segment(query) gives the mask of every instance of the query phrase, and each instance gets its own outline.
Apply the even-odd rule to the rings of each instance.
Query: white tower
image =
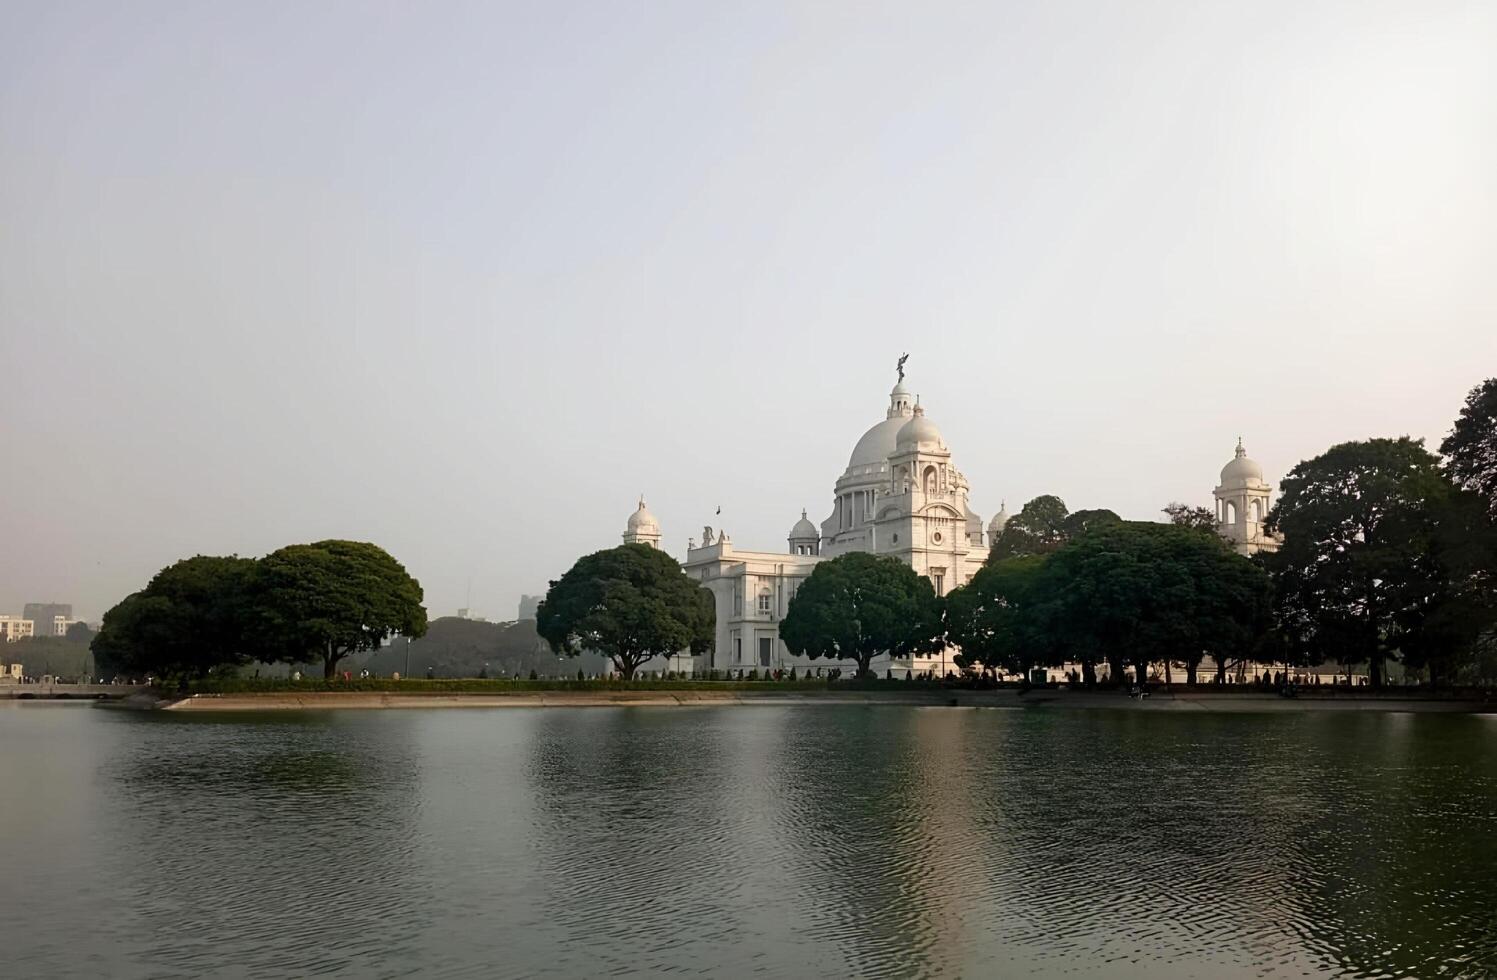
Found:
[[[1261,467],[1248,457],[1239,437],[1234,457],[1221,471],[1220,484],[1215,490],[1217,530],[1240,554],[1249,555],[1259,551],[1275,551],[1279,545],[1278,539],[1267,532],[1264,526],[1271,507],[1271,487],[1264,481]]]
[[[622,537],[625,544],[644,544],[658,549],[660,545],[661,531],[658,521],[647,508],[643,495],[641,495],[637,509],[628,519],[626,529]]]
[[[1006,500],[1001,502],[1000,510],[993,517],[988,526],[988,544],[990,548],[995,545],[1010,517],[1006,509]]]
[[[807,518],[807,510],[803,509],[801,518],[792,528],[788,536],[789,553],[795,555],[820,555],[820,533],[815,526]]]
[[[925,417],[923,409],[916,404],[911,417],[897,432],[895,449],[888,459],[890,474],[885,488],[876,498],[875,525],[876,552],[900,557],[918,572],[930,578],[939,596],[964,583],[972,572],[967,561],[971,539],[968,522],[974,522],[980,536],[982,524],[967,508],[968,484],[952,463],[952,455],[935,424]]]

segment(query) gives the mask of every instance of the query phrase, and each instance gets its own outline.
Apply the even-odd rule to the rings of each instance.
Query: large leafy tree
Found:
[[[373,649],[393,634],[417,637],[424,634],[428,623],[421,586],[398,561],[374,544],[342,540],[327,540],[314,543],[288,546],[271,553],[257,563],[252,615],[254,632],[267,657],[293,663],[322,662],[325,678],[334,678],[339,661],[351,654]]]
[[[1281,548],[1263,559],[1274,577],[1277,628],[1290,648],[1306,659],[1332,658],[1344,664],[1368,663],[1371,686],[1382,687],[1386,663],[1398,657],[1402,644],[1439,587],[1441,572],[1433,549],[1440,513],[1448,502],[1451,487],[1420,440],[1406,437],[1343,443],[1295,467],[1282,482],[1280,498],[1267,525],[1285,536]]]
[[[90,645],[100,667],[115,672],[202,677],[215,668],[248,662],[255,650],[246,638],[251,615],[251,588],[256,562],[250,558],[199,556],[180,561],[158,572],[142,591],[127,597],[105,614],[103,626]]]
[[[1481,497],[1484,501],[1490,518],[1497,522],[1497,378],[1493,378],[1472,389],[1452,431],[1442,443],[1441,451],[1447,458],[1448,471],[1455,484]]]
[[[1409,590],[1410,600],[1397,614],[1399,651],[1406,666],[1426,672],[1432,685],[1473,678],[1481,649],[1496,637],[1491,635],[1497,624],[1497,524],[1488,515],[1484,498],[1453,487],[1434,507],[1435,526],[1427,559],[1410,567],[1411,576],[1422,575]]]
[[[1026,673],[1033,665],[1051,663],[1052,635],[1047,629],[1042,609],[1047,597],[1043,589],[1044,556],[1024,556],[986,565],[975,574],[971,582],[952,591],[946,600],[947,640],[959,648],[958,662],[964,666],[980,664],[1003,673]]]
[[[582,557],[559,580],[553,581],[537,612],[537,631],[558,654],[575,656],[587,651],[607,656],[625,679],[631,679],[639,666],[654,657],[667,657],[688,649],[697,655],[711,648],[715,619],[711,594],[683,572],[672,557],[648,545],[628,544]]]
[[[1068,542],[1091,528],[1116,523],[1121,519],[1114,512],[1104,509],[1083,510],[1071,513],[1062,499],[1053,495],[1042,495],[1027,502],[1016,516],[1010,519],[991,546],[987,562],[994,563],[1012,558],[1053,553]]]
[[[896,558],[851,552],[818,564],[792,597],[779,632],[790,651],[816,659],[823,657],[855,661],[859,678],[867,675],[874,656],[904,657],[938,651],[943,646],[941,606],[930,581]]]
[[[1083,651],[1089,648],[1112,665],[1114,678],[1122,677],[1124,665],[1132,664],[1140,681],[1146,678],[1151,661],[1184,662],[1191,683],[1204,653],[1222,654],[1249,647],[1262,628],[1268,607],[1269,586],[1265,574],[1219,539],[1189,527],[1142,522],[1124,522],[1099,528],[1077,539],[1047,562],[1045,580],[1038,585],[1055,597],[1042,608],[1057,631],[1066,636],[1074,651],[1072,657],[1086,661]]]
[[[1042,495],[1028,501],[1017,514],[1010,518],[991,546],[988,562],[993,563],[1017,557],[1047,554],[1057,549],[1064,541],[1062,527],[1069,514],[1068,508],[1062,499],[1054,495]]]

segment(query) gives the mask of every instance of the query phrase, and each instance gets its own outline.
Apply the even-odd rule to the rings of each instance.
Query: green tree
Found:
[[[1046,598],[1042,588],[1045,556],[1023,556],[985,565],[973,576],[972,581],[952,591],[946,600],[947,641],[961,649],[956,661],[962,666],[980,664],[1004,673],[1026,674],[1035,664],[1049,664],[1053,658],[1047,655],[1053,649],[1041,609]]]
[[[1047,554],[1057,549],[1064,541],[1062,526],[1070,513],[1063,500],[1055,495],[1042,495],[1028,501],[1017,514],[1011,517],[992,545],[987,562],[994,563],[1016,557]]]
[[[1216,516],[1210,508],[1197,506],[1193,507],[1179,502],[1171,502],[1162,509],[1169,517],[1171,524],[1214,532],[1217,525]]]
[[[632,679],[638,667],[655,656],[668,657],[688,649],[697,655],[711,648],[716,617],[711,594],[683,572],[671,556],[647,545],[628,544],[582,557],[559,580],[553,581],[537,612],[536,629],[556,653],[575,657],[587,651],[607,656],[624,679]]]
[[[1481,497],[1484,501],[1490,518],[1497,522],[1497,378],[1493,378],[1472,389],[1463,408],[1450,433],[1441,445],[1441,451],[1447,458],[1448,472],[1456,485]]]
[[[101,630],[92,639],[91,648],[101,671],[173,676],[204,676],[215,668],[246,663],[253,652],[246,638],[249,626],[251,589],[256,563],[251,558],[198,556],[177,562],[157,573],[143,590],[128,597],[106,613]]]
[[[1471,676],[1483,644],[1497,626],[1497,524],[1488,515],[1486,502],[1480,495],[1453,487],[1432,505],[1435,526],[1426,558],[1410,566],[1409,600],[1396,615],[1399,651],[1407,668],[1425,672],[1432,686]]]
[[[281,548],[260,560],[256,568],[252,615],[255,635],[264,648],[265,657],[291,663],[322,662],[325,678],[334,678],[339,661],[350,654],[378,648],[381,642],[395,634],[420,637],[428,627],[421,586],[394,558],[374,544],[341,540],[327,540]]]
[[[1238,555],[1221,539],[1187,527],[1147,522],[1121,522],[1099,526],[1066,545],[1048,559],[1032,582],[1026,583],[1025,621],[1016,632],[1036,643],[1044,662],[1080,661],[1087,682],[1095,680],[1095,662],[1107,660],[1115,680],[1122,679],[1129,664],[1140,682],[1146,681],[1151,662],[1184,662],[1191,684],[1204,654],[1222,657],[1250,649],[1266,624],[1270,592],[1267,576],[1249,560]]]
[[[992,545],[987,562],[994,563],[1017,557],[1051,554],[1089,529],[1119,522],[1119,516],[1107,508],[1069,512],[1063,500],[1055,495],[1042,495],[1031,500],[1006,524]]]
[[[897,559],[864,553],[848,553],[818,564],[792,597],[779,634],[791,651],[817,660],[822,657],[855,661],[859,678],[867,676],[873,656],[906,657],[942,649],[941,601],[936,597],[931,582]]]
[[[1432,552],[1440,511],[1448,499],[1450,486],[1440,472],[1436,458],[1419,441],[1404,437],[1344,443],[1296,466],[1282,481],[1280,498],[1269,518],[1268,529],[1284,534],[1283,546],[1263,558],[1274,579],[1276,624],[1281,637],[1298,656],[1308,659],[1332,658],[1343,664],[1368,663],[1371,686],[1382,687],[1385,663],[1398,657],[1401,642],[1428,604],[1441,575]]]

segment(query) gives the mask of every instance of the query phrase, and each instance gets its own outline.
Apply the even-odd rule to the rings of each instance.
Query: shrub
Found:
[[[795,666],[792,666],[789,673],[789,680],[793,682],[797,680],[797,670]]]
[[[539,679],[536,669],[532,668],[529,673],[529,679],[533,681]]]
[[[579,667],[577,674],[577,681],[585,681],[586,679],[585,671]]]

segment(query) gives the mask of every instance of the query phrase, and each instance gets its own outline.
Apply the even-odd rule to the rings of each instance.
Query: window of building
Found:
[[[935,593],[938,597],[944,595],[944,575],[940,572],[933,572],[931,576]]]
[[[758,610],[760,614],[769,614],[772,610],[772,595],[767,591],[762,591],[758,597]]]
[[[734,663],[742,663],[742,653],[741,638],[735,634],[733,637],[733,643]]]
[[[773,649],[773,637],[759,637],[759,665],[765,667],[770,667]]]
[[[735,590],[734,597],[734,616],[742,616],[742,597],[741,593]]]

